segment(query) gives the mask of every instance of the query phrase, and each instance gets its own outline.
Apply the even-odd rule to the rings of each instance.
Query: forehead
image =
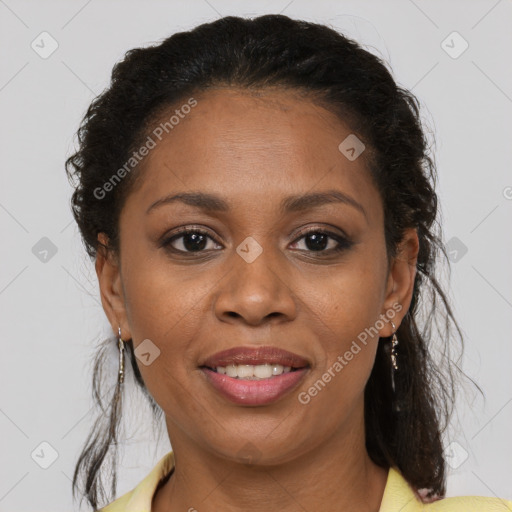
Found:
[[[229,88],[218,88],[193,96],[197,103],[193,108],[181,110],[179,117],[174,116],[172,127],[168,124],[160,139],[154,135],[180,109],[180,105],[174,106],[151,124],[148,132],[155,144],[140,166],[141,180],[134,194],[139,204],[148,205],[167,193],[200,190],[222,196],[234,207],[246,205],[253,201],[260,206],[276,204],[283,196],[336,188],[354,197],[370,209],[379,198],[366,166],[364,153],[351,162],[338,147],[352,133],[349,126],[332,113],[295,91],[281,90],[248,91]]]

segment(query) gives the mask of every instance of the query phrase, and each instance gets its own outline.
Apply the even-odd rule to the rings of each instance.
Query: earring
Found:
[[[398,370],[397,359],[397,355],[396,348],[398,344],[398,340],[396,334],[396,329],[395,325],[392,321],[391,323],[394,331],[392,341],[391,360],[394,370]]]
[[[398,339],[396,335],[396,329],[395,325],[392,321],[391,323],[394,331],[392,339],[391,356],[391,362],[392,366],[391,371],[391,380],[393,392],[395,391],[395,373],[398,369],[397,358],[397,351]]]
[[[121,330],[119,325],[118,330],[118,337],[119,359],[119,364],[118,383],[121,384],[124,382],[124,349],[125,351],[124,342],[121,336]]]

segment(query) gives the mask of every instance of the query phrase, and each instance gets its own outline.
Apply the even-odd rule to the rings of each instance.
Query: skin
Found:
[[[202,511],[335,510],[379,511],[388,471],[374,464],[366,452],[364,432],[364,389],[374,363],[379,337],[390,337],[394,331],[389,321],[367,344],[306,406],[300,403],[297,395],[311,387],[350,347],[357,336],[398,303],[403,307],[392,319],[397,329],[411,302],[419,244],[416,230],[408,229],[395,259],[387,262],[382,201],[366,167],[364,155],[350,162],[337,147],[351,133],[350,127],[323,108],[293,92],[276,89],[257,94],[237,89],[217,88],[195,96],[199,104],[144,158],[140,183],[128,197],[120,215],[120,260],[100,250],[96,264],[103,306],[115,333],[121,325],[123,340],[132,339],[135,347],[148,338],[162,351],[150,365],[138,364],[147,388],[163,410],[176,461],[175,473],[155,495],[152,510],[159,512],[195,509]],[[306,358],[312,365],[298,388],[271,405],[252,407],[231,404],[213,389],[197,366],[200,360],[228,347],[276,345]],[[346,203],[329,203],[306,211],[281,214],[277,207],[285,196],[330,190],[342,191],[362,205],[365,213]],[[228,202],[230,211],[208,212],[176,201],[145,213],[154,202],[170,193],[200,191],[218,194]],[[158,242],[173,235],[179,226],[202,227],[210,235],[201,253],[173,254]],[[320,252],[298,231],[304,227],[330,230],[353,241],[353,245],[339,253],[326,254],[338,244],[332,237]],[[264,251],[250,264],[235,249],[250,235]],[[258,453],[252,465],[244,463],[248,448]],[[186,251],[184,237],[174,240],[172,247]]]

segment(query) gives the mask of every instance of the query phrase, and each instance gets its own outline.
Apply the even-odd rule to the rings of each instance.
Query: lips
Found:
[[[230,402],[238,405],[255,406],[263,406],[277,401],[295,389],[304,378],[310,367],[308,360],[296,354],[274,347],[237,347],[219,352],[205,359],[200,365],[200,369],[206,377],[206,381],[211,389]],[[241,364],[256,367],[260,365],[270,365],[287,367],[288,371],[268,378],[263,378],[256,380],[249,380],[231,376],[217,372],[217,368],[235,367],[240,368]]]
[[[286,367],[288,366],[295,369],[304,368],[310,366],[309,362],[304,358],[291,352],[275,347],[235,347],[214,354],[205,359],[199,366],[201,366],[213,369],[230,365],[245,365],[278,364]]]

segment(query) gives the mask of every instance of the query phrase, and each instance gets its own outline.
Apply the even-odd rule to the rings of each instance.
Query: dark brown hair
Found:
[[[463,336],[434,270],[441,255],[448,264],[438,219],[438,204],[435,190],[436,170],[420,118],[420,103],[412,93],[397,85],[383,61],[352,40],[324,25],[291,19],[282,15],[266,15],[251,19],[226,17],[174,35],[151,47],[131,49],[113,69],[110,87],[92,102],[78,131],[79,149],[66,161],[66,171],[76,187],[72,197],[72,209],[89,256],[95,259],[97,250],[105,249],[119,256],[119,216],[125,200],[139,174],[136,169],[125,177],[106,198],[98,198],[94,191],[102,187],[127,160],[148,134],[148,126],[170,107],[215,85],[258,89],[280,87],[308,94],[345,121],[369,149],[368,168],[382,198],[385,218],[385,235],[388,258],[393,258],[406,228],[416,227],[420,244],[412,303],[397,332],[399,369],[396,376],[396,393],[391,392],[389,339],[379,343],[375,364],[365,390],[366,446],[372,461],[385,468],[396,466],[414,489],[429,489],[427,496],[445,495],[445,461],[443,455],[442,435],[449,422],[455,399],[454,371],[461,371],[450,356],[450,341],[458,336],[462,352]],[[83,474],[84,493],[92,507],[97,508],[99,500],[109,502],[116,492],[116,463],[113,464],[111,496],[105,496],[100,471],[111,449],[117,454],[118,426],[121,415],[121,388],[117,386],[107,409],[103,406],[99,384],[105,355],[105,347],[97,353],[93,377],[94,397],[102,409],[76,465],[73,481],[74,493]],[[130,339],[127,352],[137,384],[145,394],[156,417],[161,417],[162,411],[147,391],[140,374]],[[100,248],[96,238],[101,231],[108,236],[108,245]],[[432,358],[433,349],[442,351],[438,363]],[[435,340],[440,340],[440,347],[434,347]]]

